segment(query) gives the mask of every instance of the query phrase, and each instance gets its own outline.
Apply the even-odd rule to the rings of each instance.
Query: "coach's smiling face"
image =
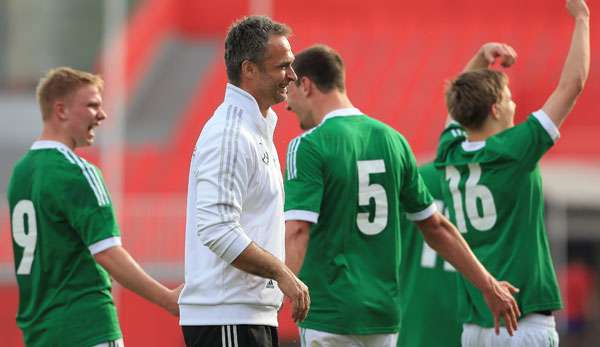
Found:
[[[287,88],[290,83],[296,80],[296,75],[291,65],[294,60],[294,56],[291,50],[290,44],[285,36],[277,36],[275,35],[270,37],[265,54],[264,60],[256,64],[258,69],[255,76],[256,84],[256,93],[261,102],[268,107],[286,100],[288,91]]]

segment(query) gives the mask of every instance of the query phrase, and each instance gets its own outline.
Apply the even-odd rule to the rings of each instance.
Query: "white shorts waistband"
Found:
[[[241,325],[239,324],[278,326],[277,315],[277,308],[270,306],[265,306],[242,304],[203,305],[191,304],[180,304],[180,325],[185,326],[216,325]]]
[[[556,328],[556,323],[555,319],[553,315],[545,315],[534,313],[529,314],[518,320],[518,326],[544,327],[551,328]],[[463,324],[464,328],[466,329],[474,327],[478,328],[482,328],[481,326],[474,324]],[[487,328],[490,329],[495,329],[493,328]]]

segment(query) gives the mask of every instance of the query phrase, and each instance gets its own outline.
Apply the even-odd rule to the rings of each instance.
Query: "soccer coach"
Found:
[[[291,299],[294,321],[303,320],[307,315],[309,303],[308,289],[282,261],[284,257],[283,183],[280,166],[273,139],[277,116],[270,107],[287,99],[287,84],[297,79],[291,65],[294,58],[287,37],[292,33],[288,27],[263,16],[251,16],[234,23],[229,30],[225,43],[225,59],[228,81],[224,100],[205,125],[196,144],[190,167],[188,187],[185,252],[185,285],[179,300],[181,325],[186,345],[195,347],[212,346],[268,346],[278,346],[277,325],[277,312],[285,295]]]

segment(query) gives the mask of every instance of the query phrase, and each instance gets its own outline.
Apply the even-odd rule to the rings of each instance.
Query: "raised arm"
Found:
[[[479,69],[489,68],[498,60],[503,67],[507,68],[511,66],[516,62],[517,54],[515,50],[510,46],[508,44],[496,42],[489,42],[482,45],[475,55],[467,63],[462,72],[463,73]],[[446,120],[446,126],[452,120],[449,114]]]
[[[589,10],[584,0],[567,0],[566,5],[570,15],[575,19],[575,25],[569,51],[557,86],[544,105],[542,109],[552,120],[557,127],[560,127],[565,119],[572,109],[575,104],[576,100],[581,93],[583,89],[589,73],[590,57],[589,26]]]
[[[466,72],[479,69],[488,68],[498,60],[502,66],[507,68],[511,66],[515,63],[517,56],[516,51],[510,46],[504,43],[492,42],[483,44],[478,52],[472,57],[462,71]]]
[[[499,334],[500,324],[500,318],[504,318],[507,332],[512,336],[517,327],[517,320],[520,315],[519,307],[511,294],[519,291],[507,282],[499,282],[487,271],[474,255],[466,242],[455,227],[443,216],[438,211],[429,218],[416,223],[423,233],[425,241],[445,259],[450,263],[481,291],[491,312],[494,317],[496,334]]]

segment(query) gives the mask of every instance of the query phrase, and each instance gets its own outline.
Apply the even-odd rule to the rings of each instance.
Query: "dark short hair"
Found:
[[[233,23],[229,29],[225,42],[225,51],[224,56],[227,74],[229,82],[235,85],[239,85],[241,73],[241,66],[244,60],[248,60],[258,64],[261,63],[265,55],[268,42],[271,35],[290,36],[292,32],[290,28],[284,24],[276,22],[265,16],[249,16],[241,19]]]
[[[319,44],[306,49],[296,55],[295,59],[292,66],[298,77],[296,84],[299,86],[301,77],[307,77],[316,84],[317,88],[322,92],[326,93],[334,89],[334,88],[342,92],[345,91],[345,73],[343,60],[339,54],[335,50],[328,46]]]
[[[496,70],[486,69],[480,69],[463,73],[454,80],[449,82],[445,94],[448,111],[451,117],[466,128],[476,130],[482,127],[490,112],[493,105],[502,100],[502,92],[508,81],[508,77],[502,72]]]

